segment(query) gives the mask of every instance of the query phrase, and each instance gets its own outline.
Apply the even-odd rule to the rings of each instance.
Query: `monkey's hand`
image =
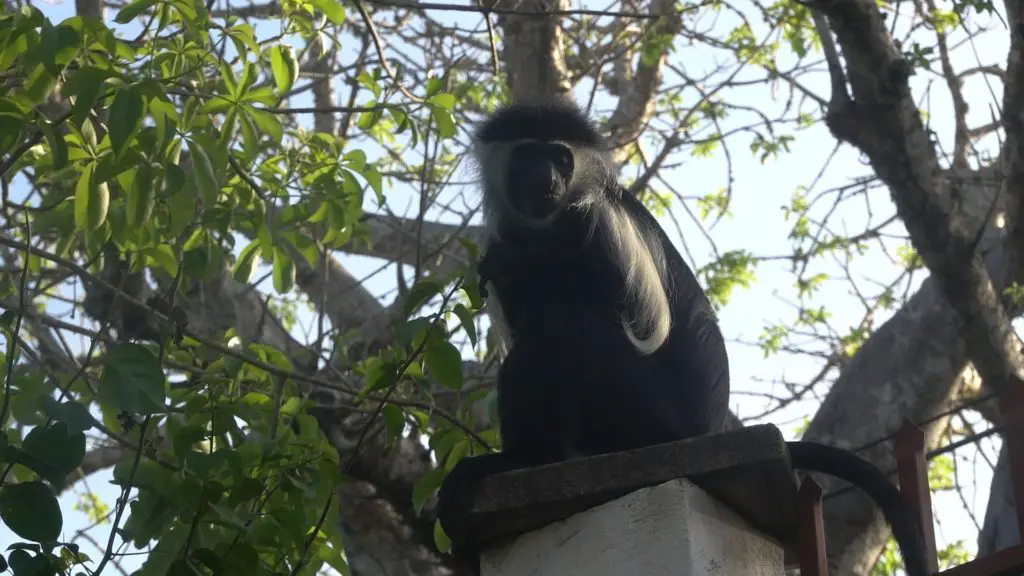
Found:
[[[518,255],[518,251],[506,242],[498,241],[490,244],[478,265],[479,290],[482,297],[488,297],[486,283],[491,283],[500,290],[501,286],[505,285],[509,277],[508,272],[513,266],[514,260]]]

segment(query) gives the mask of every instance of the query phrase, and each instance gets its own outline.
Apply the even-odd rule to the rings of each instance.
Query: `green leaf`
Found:
[[[452,543],[451,540],[444,531],[439,520],[435,520],[433,533],[435,545],[440,552],[445,553],[451,550]]]
[[[449,452],[445,460],[444,468],[450,472],[469,451],[470,442],[464,438],[454,443]]]
[[[114,19],[118,24],[125,24],[131,21],[147,9],[157,3],[157,0],[136,0],[136,1],[125,6],[118,12]]]
[[[386,441],[388,445],[392,445],[395,441],[401,437],[405,427],[405,420],[402,410],[398,407],[389,403],[384,406],[382,413],[385,423]]]
[[[197,424],[193,424],[184,427],[174,433],[173,440],[173,450],[175,455],[180,459],[184,459],[187,454],[192,451],[193,445],[205,439],[207,435],[205,428]]]
[[[381,363],[378,361],[377,365],[371,369],[367,371],[366,379],[366,383],[360,393],[360,397],[364,397],[372,392],[388,388],[394,384],[398,378],[398,367],[392,362]]]
[[[386,201],[383,191],[383,177],[375,166],[370,166],[362,173],[374,191],[379,205],[383,205]]]
[[[76,126],[81,126],[86,117],[95,105],[104,82],[116,74],[110,70],[88,66],[75,73],[60,92],[66,95],[75,97],[75,106],[72,120]]]
[[[147,458],[141,458],[136,469],[133,456],[129,454],[118,462],[112,470],[113,483],[122,487],[131,486],[148,489],[157,492],[167,492],[170,483],[174,482],[174,477],[168,474],[167,470],[151,459]]]
[[[379,122],[383,115],[382,110],[371,110],[373,111],[362,112],[357,119],[357,127],[364,131],[368,131],[372,128]]]
[[[56,130],[54,125],[44,120],[37,124],[46,139],[51,151],[53,170],[61,170],[68,164],[68,147],[63,135]]]
[[[142,162],[139,166],[133,182],[132,188],[129,192],[127,198],[127,211],[129,224],[137,229],[145,226],[152,214],[156,199],[155,170],[149,162]]]
[[[472,239],[464,236],[458,236],[456,239],[467,251],[471,259],[475,261],[479,258],[480,248]]]
[[[273,106],[278,102],[279,96],[271,86],[260,86],[249,90],[245,93],[240,101],[246,103],[252,104],[253,103],[261,104],[265,106]]]
[[[246,112],[255,125],[275,142],[280,142],[284,136],[284,128],[280,122],[274,114],[254,108],[250,106],[244,106]]]
[[[63,520],[58,501],[52,490],[42,480],[5,485],[0,492],[0,517],[11,531],[24,539],[40,543],[51,543],[57,540],[63,525]]]
[[[408,293],[405,305],[405,315],[407,317],[427,301],[441,292],[442,286],[433,280],[427,279],[423,279],[412,286]]]
[[[9,562],[12,573],[18,576],[25,574],[34,576],[37,572],[41,570],[46,563],[45,557],[39,556],[32,556],[29,552],[24,549],[15,549],[9,556]]]
[[[239,542],[238,545],[233,546],[226,552],[227,556],[223,560],[226,567],[225,574],[263,574],[260,570],[260,559],[258,551],[250,545],[246,543]],[[247,525],[246,521],[240,521],[239,524],[244,531]]]
[[[105,182],[97,185],[93,182],[96,163],[90,163],[83,170],[76,186],[75,197],[75,223],[81,229],[87,231],[94,230],[103,224],[107,217],[109,206],[109,190]]]
[[[14,118],[21,118],[29,114],[29,110],[22,106],[17,102],[9,98],[4,97],[0,97],[0,116],[6,116]]]
[[[299,413],[302,405],[302,400],[298,397],[291,397],[281,406],[280,413],[283,415],[293,417]]]
[[[165,390],[165,378],[157,358],[145,347],[132,343],[118,343],[111,347],[103,359],[103,372],[100,380],[99,395],[101,402],[115,410],[147,415],[164,412]]]
[[[280,294],[285,294],[293,289],[295,281],[295,265],[292,259],[284,249],[276,247],[274,249],[273,276],[273,285],[275,290]]]
[[[213,574],[220,574],[224,573],[223,564],[218,554],[212,550],[207,548],[200,548],[193,551],[191,557],[197,562],[207,567]]]
[[[469,338],[473,347],[476,347],[477,343],[477,334],[473,314],[462,304],[460,303],[455,305],[453,310],[460,320],[463,329]]]
[[[6,464],[19,464],[30,470],[36,474],[41,478],[50,482],[55,486],[61,486],[63,483],[63,474],[47,461],[40,459],[16,446],[8,445],[0,454],[0,459]],[[33,479],[29,476],[19,475],[15,470],[15,477],[20,480],[28,480]]]
[[[80,403],[73,401],[68,401],[58,404],[56,400],[50,396],[45,396],[43,400],[43,408],[46,414],[54,419],[67,424],[69,432],[85,432],[91,429],[95,424],[95,420],[86,407]]]
[[[412,501],[416,515],[418,515],[427,499],[438,490],[447,473],[444,469],[439,467],[431,470],[423,475],[414,486],[412,496]]]
[[[196,228],[182,246],[182,252],[189,252],[203,246],[209,232],[203,228]]]
[[[326,17],[335,25],[340,25],[344,23],[345,19],[345,12],[341,3],[336,0],[313,0],[313,6],[323,12]]]
[[[28,125],[19,119],[12,118],[9,116],[0,115],[0,154],[6,154],[12,152],[16,146],[20,146],[23,142],[25,137],[23,134]]]
[[[461,389],[463,385],[462,360],[458,349],[447,340],[439,339],[429,341],[425,354],[426,367],[444,387],[455,390]]]
[[[427,80],[426,88],[426,92],[429,97],[437,96],[445,86],[445,81],[441,78],[435,75],[431,75]]]
[[[219,192],[219,186],[214,169],[209,156],[199,143],[194,140],[188,139],[188,146],[191,156],[192,164],[197,186],[204,203],[204,207],[208,210],[213,208]]]
[[[57,84],[57,78],[49,72],[46,66],[38,65],[33,71],[29,73],[27,78],[23,85],[23,90],[22,94],[35,104],[42,104],[53,92]]]
[[[57,421],[47,426],[37,426],[31,430],[25,438],[22,448],[28,454],[51,465],[60,475],[55,478],[46,478],[58,489],[63,488],[65,476],[75,470],[81,463],[85,455],[86,441],[85,435],[79,431],[72,431],[66,423]]]
[[[271,47],[271,65],[274,78],[279,91],[282,96],[289,92],[292,86],[298,77],[299,72],[299,68],[293,47],[286,44],[279,44]]]
[[[237,105],[233,100],[230,100],[220,95],[214,95],[203,104],[199,111],[200,114],[207,115],[223,112]]]
[[[197,208],[195,198],[191,191],[180,187],[176,192],[170,193],[173,187],[184,181],[184,176],[179,167],[172,165],[167,167],[167,173],[165,179],[165,192],[169,193],[168,207],[170,211],[170,221],[169,229],[165,232],[171,237],[180,236],[194,219]],[[177,181],[181,177],[181,182]]]
[[[117,91],[109,111],[109,136],[115,157],[120,157],[126,146],[135,135],[140,127],[145,110],[145,103],[143,95],[139,87],[132,85]]]
[[[242,250],[232,270],[233,277],[237,282],[246,283],[250,281],[252,273],[255,268],[256,259],[261,253],[259,241],[252,241]]]
[[[154,247],[146,248],[140,251],[144,255],[150,260],[149,265],[155,265],[161,269],[167,274],[172,277],[177,276],[178,266],[178,261],[173,249],[170,245],[165,243]]]
[[[451,112],[447,110],[439,109],[436,108],[432,110],[432,116],[435,122],[439,136],[443,139],[448,139],[453,137],[456,133],[456,126]]]
[[[429,103],[440,107],[450,112],[453,111],[455,103],[455,98],[452,94],[446,93],[439,93],[430,97],[427,101]]]

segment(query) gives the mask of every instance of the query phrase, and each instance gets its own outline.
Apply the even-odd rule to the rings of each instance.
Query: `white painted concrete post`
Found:
[[[640,490],[534,531],[520,535],[513,540],[481,551],[481,576],[782,576],[784,572],[783,548],[775,541],[751,528],[744,520],[689,481],[678,479]]]

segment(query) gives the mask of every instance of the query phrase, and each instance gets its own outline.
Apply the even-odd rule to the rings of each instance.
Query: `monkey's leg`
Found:
[[[479,484],[486,477],[522,466],[506,453],[493,453],[484,455],[464,458],[449,472],[442,485],[438,496],[437,515],[446,533],[452,541],[451,555],[456,566],[461,572],[475,575],[479,574],[479,556],[478,551],[466,545],[467,529],[458,515],[468,512],[472,504],[472,499]]]
[[[567,438],[570,431],[565,426],[576,420],[570,415],[554,376],[557,372],[556,366],[545,366],[540,362],[534,363],[534,356],[524,353],[523,347],[517,344],[512,349],[499,370],[499,410],[503,447],[502,452],[464,458],[450,471],[439,492],[438,516],[444,522],[450,515],[469,509],[475,489],[485,477],[503,472],[563,460],[569,456],[562,438]],[[457,536],[449,532],[454,541]],[[556,371],[544,371],[553,367]]]

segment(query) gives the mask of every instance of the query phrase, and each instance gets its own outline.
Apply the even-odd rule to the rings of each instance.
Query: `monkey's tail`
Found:
[[[907,576],[928,576],[924,539],[915,514],[900,492],[877,467],[846,450],[806,441],[787,442],[793,468],[823,473],[851,483],[862,490],[880,507],[892,530],[903,557]]]

